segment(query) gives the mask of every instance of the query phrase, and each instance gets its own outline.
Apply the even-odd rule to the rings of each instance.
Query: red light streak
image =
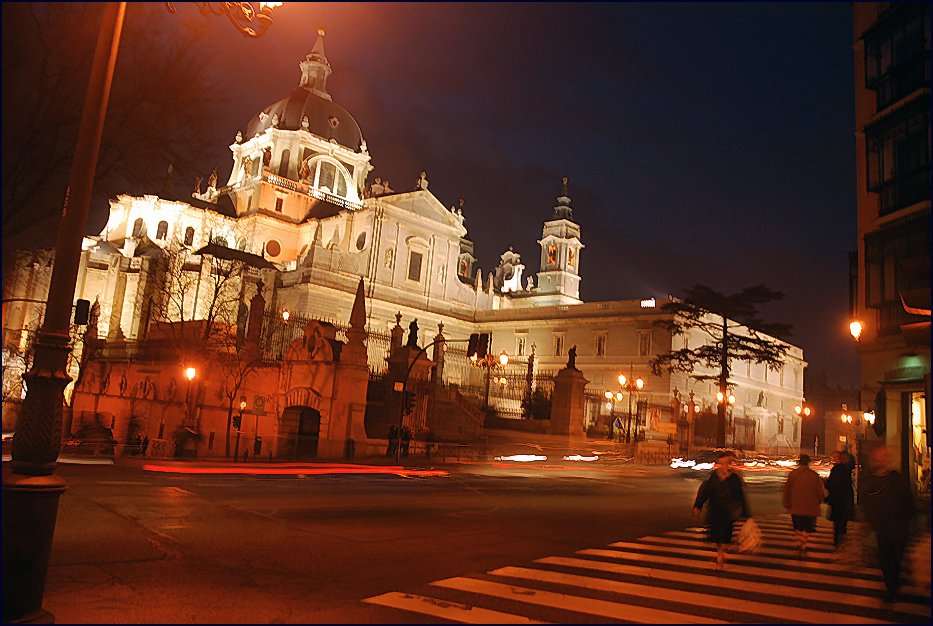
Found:
[[[431,477],[448,476],[449,472],[442,470],[427,470],[409,469],[399,466],[382,466],[378,467],[366,466],[326,465],[305,466],[289,465],[270,467],[201,467],[162,465],[147,464],[143,466],[143,471],[196,475],[266,475],[283,476],[288,475],[299,476],[341,474],[379,474],[396,475],[402,477]]]

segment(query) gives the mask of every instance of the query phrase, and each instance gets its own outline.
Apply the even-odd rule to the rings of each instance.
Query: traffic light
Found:
[[[479,337],[477,349],[477,357],[481,359],[485,358],[487,354],[489,346],[490,334],[488,333],[480,333]]]
[[[232,423],[234,428],[238,430],[240,430],[241,426],[242,415],[234,415],[232,419]]]
[[[90,302],[85,299],[78,299],[75,305],[74,322],[75,325],[87,325],[89,321]]]
[[[408,415],[413,413],[415,401],[415,396],[414,392],[405,391],[403,395],[403,408],[404,414]]]
[[[472,333],[470,336],[468,341],[467,356],[472,359],[475,354],[477,359],[483,359],[487,355],[490,342],[490,333]]]

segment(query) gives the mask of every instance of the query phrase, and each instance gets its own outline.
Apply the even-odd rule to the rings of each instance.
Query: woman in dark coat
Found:
[[[731,467],[734,459],[733,454],[725,450],[717,458],[716,466],[706,481],[700,486],[694,505],[694,514],[699,517],[704,505],[708,503],[708,540],[717,544],[717,564],[720,569],[724,568],[725,560],[724,545],[732,543],[733,523],[741,517],[751,517],[741,478]]]
[[[853,519],[855,510],[852,477],[853,467],[850,456],[847,452],[837,451],[833,453],[833,466],[825,483],[828,494],[824,501],[831,506],[829,517],[833,523],[834,545],[838,547],[844,540],[847,533],[847,522]]]

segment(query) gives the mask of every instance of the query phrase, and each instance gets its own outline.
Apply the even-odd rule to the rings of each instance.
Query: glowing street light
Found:
[[[196,368],[194,367],[187,367],[185,371],[185,375],[186,379],[190,382],[196,377]]]
[[[852,335],[856,342],[859,342],[863,330],[863,326],[861,322],[857,320],[853,320],[849,326],[851,336]]]
[[[625,433],[626,440],[630,440],[631,436],[630,432],[632,417],[632,396],[642,390],[645,385],[645,381],[641,378],[634,378],[633,369],[633,364],[630,367],[630,375],[619,374],[618,379],[618,383],[622,390],[613,394],[613,392],[607,390],[605,394],[607,399],[611,402],[614,396],[616,401],[621,401],[624,396],[624,392],[628,394],[628,400],[627,427]],[[634,438],[638,441],[638,421],[636,418]],[[610,437],[612,432],[610,427]]]

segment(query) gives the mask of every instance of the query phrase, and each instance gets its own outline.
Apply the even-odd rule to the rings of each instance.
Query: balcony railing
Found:
[[[889,181],[880,186],[876,190],[879,194],[879,215],[885,215],[923,200],[930,198],[930,170],[926,168],[914,172],[904,177]]]

